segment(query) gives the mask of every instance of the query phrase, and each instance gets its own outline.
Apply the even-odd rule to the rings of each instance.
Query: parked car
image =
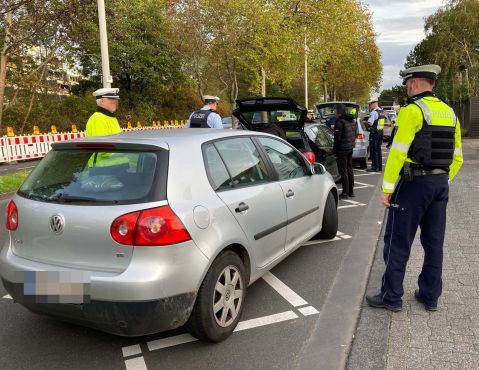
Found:
[[[226,129],[232,129],[232,117],[230,116],[226,117],[223,117],[222,120],[223,128]]]
[[[307,110],[299,105],[291,98],[273,97],[261,97],[257,98],[253,98],[237,100],[237,109],[233,110],[233,115],[238,118],[241,125],[248,130],[257,131],[261,131],[265,130],[272,125],[278,126],[285,134],[285,139],[297,149],[305,154],[311,162],[317,161],[325,166],[328,172],[330,172],[335,180],[339,180],[339,175],[331,143],[323,137],[328,134],[322,134],[322,131],[311,131],[314,126],[305,123]]]
[[[396,113],[392,112],[384,112],[385,120],[385,122],[383,132],[383,139],[384,141],[388,141],[391,137],[394,127],[396,120]]]
[[[53,149],[30,174],[8,205],[7,218],[8,239],[0,252],[0,275],[5,288],[15,301],[32,311],[124,336],[138,336],[176,328],[185,324],[193,336],[206,341],[220,341],[230,335],[240,319],[247,287],[309,239],[335,237],[337,230],[337,188],[330,175],[321,164],[312,164],[293,146],[271,135],[241,130],[218,130],[190,129],[128,132],[116,135],[53,143]]]
[[[354,149],[353,147],[353,161],[358,162],[361,168],[366,168],[369,152],[369,133],[366,128],[359,115],[360,108],[358,104],[352,102],[338,101],[328,102],[316,104],[316,108],[321,122],[333,128],[336,120],[335,108],[337,104],[341,104],[345,105],[347,113],[356,117],[357,131],[357,136]]]

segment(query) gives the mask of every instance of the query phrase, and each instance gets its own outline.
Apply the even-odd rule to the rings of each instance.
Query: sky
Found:
[[[445,0],[363,0],[363,3],[367,4],[373,15],[373,25],[374,29],[377,34],[377,43],[381,51],[382,57],[383,71],[381,90],[403,83],[399,76],[399,71],[403,69],[406,58],[410,51],[425,37],[424,28],[424,21],[425,17],[432,14],[439,8],[445,4]]]

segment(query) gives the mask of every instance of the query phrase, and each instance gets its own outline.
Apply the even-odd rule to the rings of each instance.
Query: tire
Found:
[[[338,215],[336,202],[334,196],[331,191],[328,195],[326,202],[323,216],[322,227],[321,231],[312,238],[315,239],[331,239],[335,237],[337,233],[338,229]]]
[[[244,304],[246,289],[246,271],[243,263],[240,257],[235,253],[231,251],[225,251],[216,258],[205,277],[199,290],[193,310],[186,326],[189,332],[195,337],[201,340],[211,342],[218,342],[223,340],[230,336],[240,319]],[[217,289],[217,283],[227,288],[221,291]],[[215,306],[219,309],[215,314],[214,310]],[[226,283],[228,279],[231,284]]]

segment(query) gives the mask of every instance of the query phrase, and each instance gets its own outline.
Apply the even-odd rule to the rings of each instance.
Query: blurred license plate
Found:
[[[86,272],[72,271],[25,271],[23,281],[23,292],[25,297],[30,297],[39,303],[86,303],[90,301],[90,274]]]

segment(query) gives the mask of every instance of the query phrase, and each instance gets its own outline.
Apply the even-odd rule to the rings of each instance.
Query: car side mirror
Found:
[[[315,162],[313,163],[311,163],[311,168],[310,166],[311,174],[312,175],[319,174],[323,174],[326,173],[326,168],[321,163]]]

